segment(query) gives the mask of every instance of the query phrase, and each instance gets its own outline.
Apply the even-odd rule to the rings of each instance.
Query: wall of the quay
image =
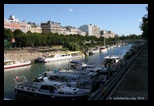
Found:
[[[40,55],[41,57],[43,53],[39,52],[25,52],[27,51],[23,52],[17,51],[15,52],[4,52],[4,55],[8,58],[14,60],[16,60],[20,62],[26,61],[30,61],[29,60],[33,62],[34,60],[35,59],[39,57]]]

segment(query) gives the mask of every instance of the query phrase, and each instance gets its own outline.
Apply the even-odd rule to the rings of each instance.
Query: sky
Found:
[[[91,24],[96,25],[100,27],[100,30],[106,30],[111,31],[120,36],[123,35],[128,36],[126,35],[134,34],[138,35],[142,34],[142,29],[141,31],[139,27],[142,22],[142,17],[147,14],[148,14],[148,12],[145,8],[149,5],[147,4],[4,4],[4,19],[8,19],[10,15],[14,15],[19,21],[34,22],[39,25],[43,22],[51,21],[61,23],[62,26],[67,26],[69,25],[78,28],[82,25],[89,24]]]

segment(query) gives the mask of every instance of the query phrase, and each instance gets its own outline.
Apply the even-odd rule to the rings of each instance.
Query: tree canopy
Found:
[[[148,14],[144,15],[142,19],[142,23],[140,27],[143,32],[142,34],[142,38],[148,40]],[[148,7],[146,7],[147,13],[148,11]]]

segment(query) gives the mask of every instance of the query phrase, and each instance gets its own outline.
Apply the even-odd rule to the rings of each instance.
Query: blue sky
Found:
[[[4,19],[8,19],[10,15],[14,15],[15,17],[21,21],[23,20],[27,22],[35,22],[35,23],[40,25],[42,21],[43,22],[52,21],[61,23],[62,26],[65,26],[70,25],[74,27],[78,28],[82,25],[87,24],[92,24],[96,25],[100,27],[100,30],[109,30],[121,36],[122,34],[126,35],[135,34],[140,35],[142,32],[139,27],[141,20],[144,15],[149,13],[146,10],[146,6],[148,6],[148,4],[4,4]]]

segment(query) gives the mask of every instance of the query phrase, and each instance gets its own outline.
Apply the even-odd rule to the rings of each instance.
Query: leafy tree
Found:
[[[23,33],[20,29],[16,29],[13,33],[15,38],[17,36],[19,35],[22,35]]]
[[[8,41],[12,41],[11,40],[14,36],[13,32],[9,29],[4,28],[4,39],[7,39]]]
[[[27,34],[32,34],[32,32],[30,31],[28,31]]]
[[[35,44],[36,48],[37,46],[41,46],[41,39],[43,35],[41,34],[35,34],[36,38],[35,41],[36,39]]]
[[[77,51],[80,50],[80,46],[75,42],[69,42],[68,45],[69,50],[73,51]]]
[[[140,27],[143,32],[142,34],[142,38],[149,40],[148,39],[148,14],[147,14],[143,16],[142,21],[142,25]],[[146,7],[147,12],[148,11],[148,7]]]

